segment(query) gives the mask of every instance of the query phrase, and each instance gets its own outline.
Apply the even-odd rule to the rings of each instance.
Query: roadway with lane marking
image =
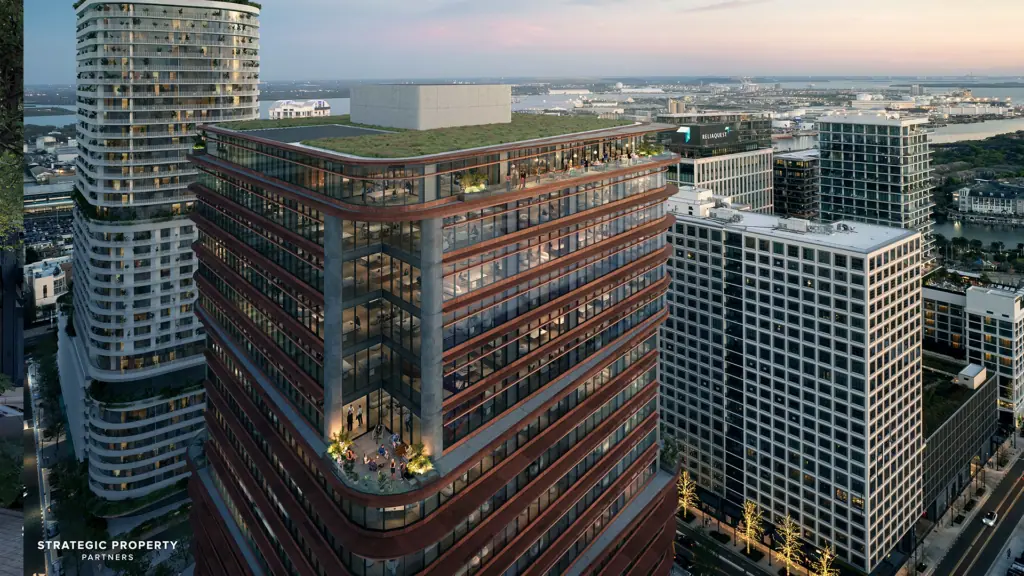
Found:
[[[935,570],[935,575],[952,576],[974,576],[986,573],[994,562],[1006,554],[1006,547],[1014,529],[1024,516],[1024,459],[1018,459],[1007,472],[1006,477],[997,485],[980,511],[976,514]],[[985,514],[992,511],[998,514],[997,524],[993,527],[987,526],[981,521]]]

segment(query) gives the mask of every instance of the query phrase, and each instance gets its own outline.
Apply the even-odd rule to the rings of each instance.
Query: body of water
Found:
[[[1006,245],[1015,247],[1018,242],[1024,242],[1024,228],[995,227],[981,224],[965,223],[947,221],[942,223],[934,222],[933,233],[943,235],[947,240],[957,237],[962,237],[972,240],[976,239],[982,241],[986,248],[992,241],[1001,241]]]
[[[931,139],[932,143],[938,144],[972,140],[981,140],[992,136],[1024,130],[1024,118],[1015,118],[1002,120],[992,120],[978,123],[964,124],[954,124],[935,128]]]

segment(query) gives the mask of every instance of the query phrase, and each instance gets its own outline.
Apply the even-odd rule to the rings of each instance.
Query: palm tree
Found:
[[[997,254],[1001,252],[1004,245],[1004,243],[1000,241],[993,241],[990,245],[991,252]]]
[[[59,454],[60,436],[64,433],[66,426],[64,419],[58,413],[55,419],[51,422],[49,427],[45,431],[46,436],[51,440],[56,439],[56,449]]]

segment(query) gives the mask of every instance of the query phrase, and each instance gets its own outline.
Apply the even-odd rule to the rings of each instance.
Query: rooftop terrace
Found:
[[[585,116],[559,116],[528,114],[512,114],[512,123],[469,126],[419,131],[394,129],[360,125],[352,123],[349,116],[337,116],[276,120],[264,120],[222,124],[223,128],[242,131],[254,131],[254,135],[282,142],[299,142],[303,145],[328,151],[366,158],[411,158],[515,143],[627,127],[633,130],[622,130],[622,137],[636,130],[636,123],[626,120],[608,120]]]
[[[958,384],[954,380],[958,372],[968,364],[965,360],[962,364],[956,363],[929,355],[923,357],[924,370],[922,371],[923,389],[922,409],[925,438],[941,427],[976,391]]]

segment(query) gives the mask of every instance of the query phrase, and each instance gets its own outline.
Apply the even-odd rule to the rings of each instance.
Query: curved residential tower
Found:
[[[184,449],[203,426],[205,358],[205,333],[193,311],[198,296],[192,278],[197,266],[192,248],[198,234],[189,216],[196,199],[189,187],[198,172],[185,158],[193,146],[197,124],[258,118],[259,8],[248,4],[194,0],[114,2],[89,0],[77,3],[77,127],[79,154],[74,221],[74,306],[61,334],[60,365],[72,436],[78,458],[88,458],[91,489],[111,502],[107,516],[129,513],[184,489]]]

